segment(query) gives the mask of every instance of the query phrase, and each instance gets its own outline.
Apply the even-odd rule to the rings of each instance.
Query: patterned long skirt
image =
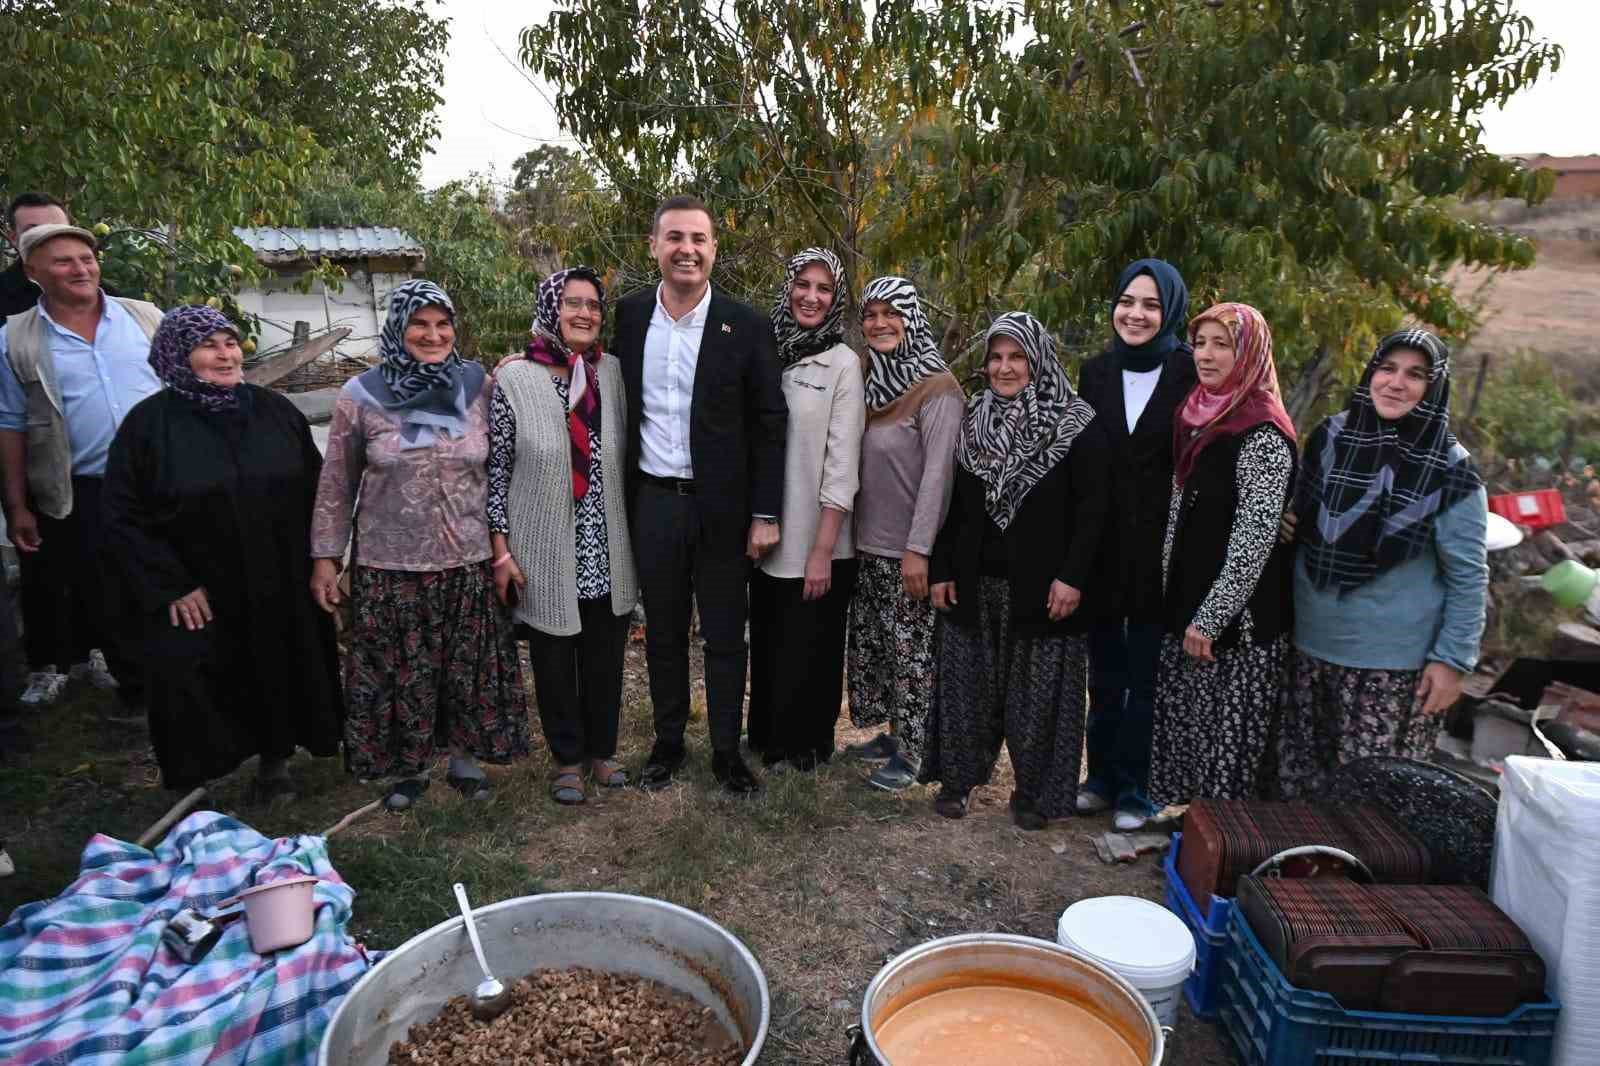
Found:
[[[914,757],[922,751],[932,687],[934,610],[929,600],[914,601],[904,593],[899,560],[861,553],[856,589],[849,610],[847,666],[851,720],[858,729],[889,722],[907,753]]]
[[[1169,636],[1163,639],[1156,691],[1149,795],[1156,805],[1186,804],[1197,798],[1258,799],[1272,790],[1276,767],[1276,731],[1280,694],[1290,642],[1286,634],[1263,644],[1247,641],[1217,654],[1215,662],[1207,663],[1185,655],[1181,637]]]
[[[977,627],[966,627],[938,618],[935,635],[935,680],[923,760],[918,780],[939,783],[961,794],[989,781],[1003,741],[1006,745],[1016,778],[1016,791],[1028,807],[1048,819],[1073,813],[1080,774],[1087,703],[1087,640],[1077,636],[1017,637],[1010,629],[1009,581],[984,577],[980,581]]]
[[[1339,666],[1295,649],[1291,659],[1292,676],[1284,692],[1278,751],[1279,789],[1285,799],[1313,795],[1325,784],[1327,775],[1346,762],[1369,756],[1388,755],[1427,760],[1434,747],[1440,719],[1423,713],[1416,692],[1421,670],[1382,670]]]
[[[428,771],[439,746],[458,747],[487,762],[504,763],[528,754],[527,698],[522,683],[511,621],[497,600],[488,562],[434,572],[409,572],[357,567],[352,580],[354,615],[345,674],[346,703],[345,746],[347,768],[359,778],[420,775]]]

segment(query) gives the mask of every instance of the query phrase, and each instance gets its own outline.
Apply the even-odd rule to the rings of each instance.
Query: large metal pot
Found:
[[[905,1003],[905,996],[924,986],[932,991],[960,984],[961,975],[972,974],[976,983],[990,984],[1014,979],[1020,987],[1058,987],[1066,997],[1095,1012],[1126,1039],[1145,1066],[1160,1066],[1164,1055],[1164,1032],[1148,1002],[1126,980],[1096,961],[1053,942],[1007,934],[976,933],[941,938],[910,949],[887,963],[870,982],[864,997],[859,1028],[855,1032],[850,1061],[855,1066],[889,1063],[875,1039],[876,1026],[886,1019],[885,1008],[892,1003]]]
[[[745,1066],[756,1063],[767,1033],[770,1001],[764,972],[748,949],[725,929],[701,915],[663,901],[623,894],[579,892],[513,898],[474,911],[490,969],[507,982],[538,969],[581,967],[654,979],[712,1009],[731,1033],[738,1033],[748,1049]],[[317,1066],[385,1066],[390,1047],[414,1025],[435,1018],[449,998],[467,993],[482,978],[459,915],[417,935],[393,951],[358,982],[336,1012],[319,1048]]]

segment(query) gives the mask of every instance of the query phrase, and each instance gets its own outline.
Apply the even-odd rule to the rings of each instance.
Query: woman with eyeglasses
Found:
[[[530,343],[524,358],[508,360],[497,370],[492,397],[487,501],[496,591],[514,615],[518,637],[528,640],[541,722],[555,765],[550,784],[551,799],[564,806],[585,802],[585,771],[599,788],[621,788],[628,778],[615,760],[628,620],[639,594],[623,496],[622,454],[625,446],[626,399],[620,365],[603,354],[599,339],[604,317],[604,282],[591,267],[577,266],[551,274],[539,287]]]

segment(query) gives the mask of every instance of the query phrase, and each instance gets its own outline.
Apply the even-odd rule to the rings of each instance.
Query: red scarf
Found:
[[[527,358],[538,364],[553,367],[565,367],[569,370],[568,389],[568,425],[571,448],[573,499],[581,499],[588,493],[592,460],[590,429],[598,425],[600,406],[597,365],[603,353],[598,342],[585,353],[565,355],[555,350],[544,336],[536,334],[526,352]]]
[[[1240,303],[1221,303],[1210,308],[1189,322],[1189,337],[1192,344],[1200,324],[1208,320],[1218,321],[1232,333],[1236,362],[1226,379],[1214,393],[1197,382],[1174,418],[1174,453],[1176,482],[1181,489],[1206,446],[1221,438],[1239,435],[1263,423],[1274,423],[1292,443],[1296,438],[1295,426],[1283,405],[1273,360],[1271,330],[1256,308]]]

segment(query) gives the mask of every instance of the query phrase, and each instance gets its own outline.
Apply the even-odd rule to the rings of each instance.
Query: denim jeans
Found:
[[[1160,624],[1119,619],[1097,622],[1088,633],[1090,668],[1090,706],[1087,731],[1088,776],[1085,788],[1116,804],[1119,809],[1147,815],[1156,813],[1146,794],[1152,737],[1154,692],[1163,628]]]

